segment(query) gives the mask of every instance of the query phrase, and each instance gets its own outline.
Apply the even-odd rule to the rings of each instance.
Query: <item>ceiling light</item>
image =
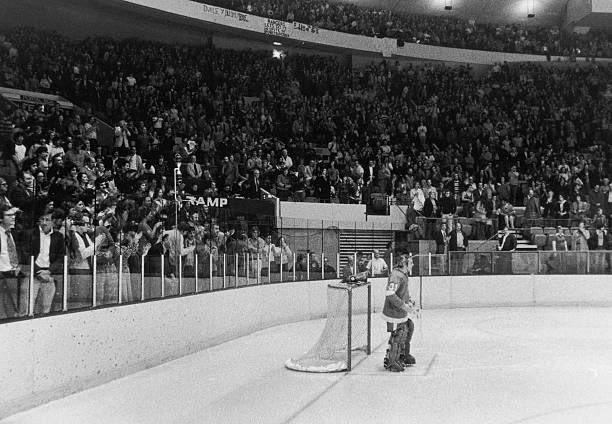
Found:
[[[274,46],[281,46],[282,44],[281,42],[275,41],[273,43]]]

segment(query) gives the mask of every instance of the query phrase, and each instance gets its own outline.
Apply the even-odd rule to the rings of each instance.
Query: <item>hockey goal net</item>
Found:
[[[328,284],[327,293],[327,320],[323,331],[315,345],[301,357],[289,359],[285,364],[287,368],[298,371],[315,372],[323,373],[328,372],[350,371],[356,357],[371,354],[371,288],[370,283],[351,284],[339,283]]]

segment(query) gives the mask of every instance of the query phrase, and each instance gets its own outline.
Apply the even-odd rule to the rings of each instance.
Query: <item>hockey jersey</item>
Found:
[[[402,323],[407,321],[409,316],[403,305],[410,302],[408,280],[408,275],[396,268],[392,271],[387,284],[385,301],[383,309],[383,319],[390,323]]]

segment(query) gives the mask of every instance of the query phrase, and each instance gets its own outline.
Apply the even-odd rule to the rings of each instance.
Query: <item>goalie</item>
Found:
[[[410,353],[410,344],[414,329],[414,324],[412,319],[415,315],[415,306],[409,295],[408,277],[411,272],[413,265],[413,258],[407,254],[402,254],[399,259],[399,263],[392,271],[389,277],[386,292],[386,296],[383,311],[383,318],[387,323],[387,330],[390,334],[389,345],[384,362],[385,369],[395,372],[399,372],[404,371],[405,367],[414,365],[416,362],[414,357]]]

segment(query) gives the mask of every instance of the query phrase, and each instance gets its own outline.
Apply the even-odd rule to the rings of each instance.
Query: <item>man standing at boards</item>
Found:
[[[503,235],[500,240],[500,244],[498,246],[497,250],[504,253],[499,253],[498,260],[498,267],[495,273],[502,274],[512,274],[512,259],[513,253],[516,249],[517,243],[516,237],[510,231],[508,225],[505,225]]]
[[[33,297],[35,303],[32,307],[39,303],[40,311],[44,314],[50,313],[55,293],[57,289],[56,282],[60,282],[63,269],[63,260],[65,253],[65,247],[64,238],[62,234],[53,230],[52,214],[45,212],[38,219],[38,225],[33,229],[26,231],[22,252],[23,261],[29,261],[29,256],[33,257],[34,262]],[[21,284],[19,307],[21,316],[26,314],[29,295],[28,290],[28,282],[25,278]],[[61,294],[65,296],[66,292]]]

